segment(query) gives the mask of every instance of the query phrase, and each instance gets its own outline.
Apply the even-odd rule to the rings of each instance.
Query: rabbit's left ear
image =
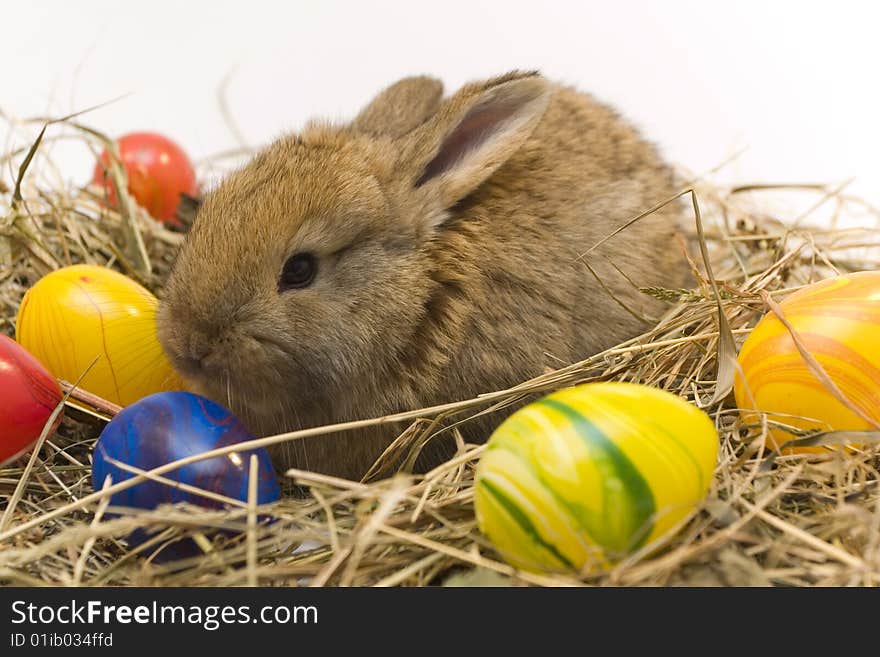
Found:
[[[439,107],[443,91],[443,86],[440,80],[425,76],[415,76],[402,79],[380,92],[360,113],[351,124],[356,131],[378,136],[401,137],[425,122]]]
[[[412,193],[422,197],[435,210],[447,210],[475,190],[501,166],[529,138],[546,110],[552,90],[548,82],[537,74],[513,74],[478,85],[467,86],[452,98],[442,111],[425,123],[413,137],[409,154],[404,158],[402,175],[409,177]]]

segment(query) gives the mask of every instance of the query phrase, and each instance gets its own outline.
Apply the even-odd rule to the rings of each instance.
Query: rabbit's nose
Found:
[[[211,342],[205,334],[199,331],[192,331],[188,337],[187,357],[194,361],[199,362],[211,351]]]
[[[182,348],[178,354],[178,367],[186,373],[193,374],[199,374],[217,365],[217,341],[216,337],[195,328],[189,332],[182,341]]]

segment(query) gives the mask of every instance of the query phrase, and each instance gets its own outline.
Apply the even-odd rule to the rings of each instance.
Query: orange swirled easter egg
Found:
[[[880,423],[880,272],[867,271],[830,278],[802,288],[779,303],[782,313],[809,352],[821,366],[846,398],[866,416]],[[734,389],[736,400],[746,422],[759,422],[755,409],[769,414],[769,419],[807,430],[869,430],[877,428],[837,399],[813,374],[801,356],[788,329],[772,311],[761,319],[742,346],[738,359],[743,375],[737,373]],[[778,428],[769,431],[768,446],[774,449],[797,436]],[[818,451],[822,448],[797,448],[797,451]]]
[[[181,388],[181,383],[161,348],[157,335],[155,318],[158,301],[154,295],[133,280],[109,268],[89,265],[73,265],[54,271],[40,279],[26,294],[21,304],[17,318],[16,339],[27,349],[56,377],[75,382],[97,357],[92,367],[80,382],[80,387],[114,403],[124,406],[152,393]]]

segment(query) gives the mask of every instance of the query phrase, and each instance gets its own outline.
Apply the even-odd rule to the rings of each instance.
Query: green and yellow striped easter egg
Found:
[[[586,572],[601,570],[635,549],[650,545],[673,529],[703,500],[710,486],[718,452],[718,437],[713,423],[705,413],[671,393],[647,386],[624,383],[589,383],[557,392],[524,407],[505,420],[492,435],[475,473],[475,509],[480,529],[510,564],[533,572],[574,570]]]

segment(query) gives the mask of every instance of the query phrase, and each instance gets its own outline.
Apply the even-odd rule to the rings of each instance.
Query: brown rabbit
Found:
[[[634,216],[677,191],[671,170],[629,123],[588,96],[530,73],[514,73],[466,86],[446,100],[440,82],[429,78],[406,78],[384,91],[349,125],[310,124],[300,134],[281,138],[207,194],[172,274],[158,316],[160,340],[174,365],[199,391],[230,407],[257,436],[386,414],[462,399],[510,386],[613,345],[645,329],[639,315],[660,316],[661,306],[634,286],[680,286],[685,276],[684,256],[673,240],[682,208],[673,204],[626,229],[581,259],[581,255]],[[278,463],[353,478],[361,477],[403,427],[384,427],[284,444],[274,456]],[[484,441],[499,417],[463,424],[466,439]],[[424,467],[446,455],[442,441],[426,449]]]

